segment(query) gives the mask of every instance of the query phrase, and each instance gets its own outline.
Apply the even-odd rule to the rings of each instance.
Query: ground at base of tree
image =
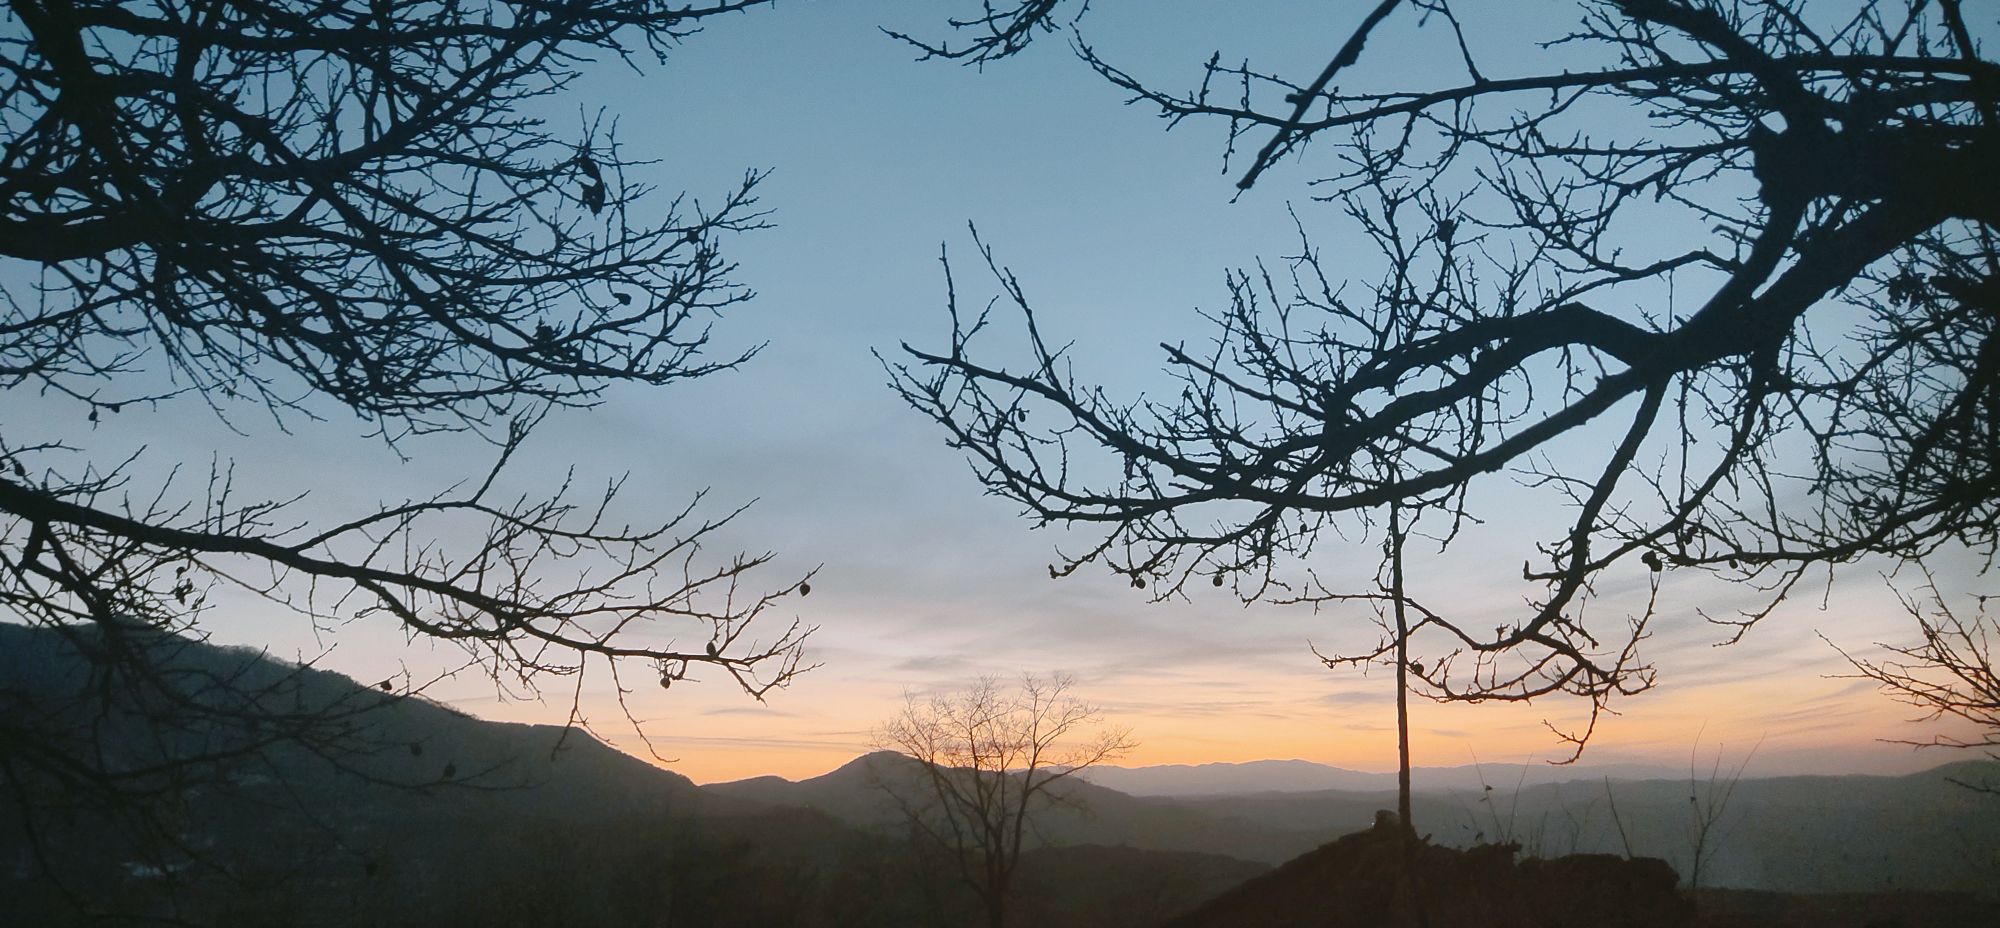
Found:
[[[1626,859],[1608,855],[1577,855],[1547,860],[1516,858],[1518,845],[1483,845],[1463,850],[1425,843],[1418,846],[1410,895],[1422,902],[1422,923],[1401,912],[1398,885],[1403,853],[1395,824],[1385,821],[1373,829],[1344,836],[1226,893],[1169,924],[1169,928],[1228,928],[1255,926],[1270,928],[1334,928],[1425,924],[1430,928],[1681,928],[1695,924],[1693,905],[1677,890],[1677,875],[1664,861],[1648,858]]]
[[[1795,894],[1748,890],[1714,889],[1700,891],[1696,896],[1700,912],[1697,928],[1957,928],[2000,924],[2000,904],[1982,901],[1968,893],[1898,891],[1871,893]]]

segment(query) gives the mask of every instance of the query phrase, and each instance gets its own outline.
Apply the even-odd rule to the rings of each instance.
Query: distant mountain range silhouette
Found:
[[[1140,767],[1099,766],[1079,774],[1094,783],[1132,795],[1178,797],[1249,794],[1262,792],[1381,791],[1396,789],[1396,774],[1357,771],[1297,759],[1187,765],[1160,765]],[[1500,790],[1580,780],[1669,778],[1686,773],[1663,765],[1619,764],[1561,766],[1546,764],[1484,764],[1449,767],[1417,767],[1412,770],[1413,789],[1430,791],[1480,789],[1489,784]]]

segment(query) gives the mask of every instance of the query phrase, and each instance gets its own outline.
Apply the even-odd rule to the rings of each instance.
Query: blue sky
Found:
[[[658,160],[638,176],[666,189],[719,198],[747,168],[772,170],[760,194],[776,225],[727,246],[758,298],[717,326],[721,345],[770,344],[743,370],[660,390],[615,390],[600,408],[551,417],[507,479],[530,490],[575,467],[586,484],[631,472],[633,518],[672,510],[704,487],[717,509],[756,499],[724,544],[781,554],[770,582],[822,566],[813,597],[794,603],[797,616],[818,626],[810,656],[824,665],[760,707],[720,681],[633,697],[646,734],[696,780],[823,772],[868,746],[870,728],[893,712],[901,695],[990,673],[1062,670],[1143,744],[1132,763],[1296,757],[1385,770],[1395,754],[1386,678],[1323,671],[1306,648],[1373,639],[1364,616],[1240,604],[1222,596],[1160,606],[1101,571],[1053,583],[1045,571],[1060,532],[1031,532],[1011,504],[985,496],[938,429],[898,403],[870,351],[943,342],[942,244],[955,256],[962,295],[988,293],[965,227],[971,221],[1024,283],[1055,340],[1075,340],[1080,374],[1126,394],[1157,385],[1158,342],[1206,337],[1195,309],[1224,301],[1223,272],[1292,251],[1291,205],[1332,254],[1354,243],[1333,209],[1310,201],[1311,157],[1273,172],[1239,202],[1221,164],[1222,126],[1191,122],[1172,132],[1070,56],[1060,36],[986,70],[917,61],[876,26],[938,34],[943,3],[791,0],[714,23],[659,67],[597,66],[548,112],[557,126],[605,107],[630,154]],[[1694,578],[1672,578],[1651,653],[1663,682],[1600,727],[1592,758],[1683,763],[1696,737],[1740,751],[1762,739],[1757,770],[1909,769],[1948,759],[1872,741],[1931,734],[1863,684],[1829,677],[1845,667],[1816,631],[1852,649],[1909,636],[1876,565],[1856,565],[1828,594],[1805,593],[1732,649],[1692,612],[1739,606],[1743,592]],[[211,452],[243,461],[245,490],[317,471],[314,505],[333,511],[427,491],[470,475],[483,449],[454,438],[425,441],[406,462],[361,440],[352,420],[305,426],[286,442],[232,435],[189,406],[95,442],[152,446],[155,461],[207,462]],[[1104,57],[1172,88],[1188,85],[1211,50],[1289,72],[1316,71],[1357,11],[1352,3],[1100,1],[1085,26]],[[1547,513],[1498,484],[1480,494],[1491,521],[1472,531],[1450,558],[1417,564],[1440,603],[1502,615],[1520,602],[1521,529]],[[1541,719],[1569,720],[1577,707],[1558,702],[1524,709],[1417,705],[1417,762],[1447,764],[1556,755]],[[372,624],[318,636],[249,601],[226,603],[214,622],[218,637],[311,654],[337,642],[325,665],[374,680],[387,664],[441,665],[445,654]],[[539,702],[497,698],[490,682],[458,678],[433,693],[485,717],[547,721],[567,714],[567,690]],[[1397,23],[1367,58],[1381,81],[1423,80],[1444,65]],[[1371,550],[1327,544],[1312,567],[1358,580],[1372,574]],[[600,677],[583,701],[605,735],[628,733]],[[1506,20],[1473,24],[1476,40],[1520,49],[1526,29]],[[1506,4],[1523,23],[1573,20],[1568,2]],[[1549,66],[1514,53],[1490,58],[1496,71]],[[1970,584],[1970,568],[1948,562],[1944,576]]]
[[[936,30],[937,4],[804,2],[717,24],[649,77],[605,74],[583,95],[618,110],[626,144],[661,158],[663,173],[692,190],[720,188],[745,167],[773,168],[765,193],[778,227],[746,238],[736,252],[761,296],[727,331],[772,343],[755,365],[737,374],[616,403],[559,424],[558,447],[586,447],[617,433],[630,459],[662,462],[662,487],[712,486],[718,499],[761,499],[741,528],[744,546],[778,548],[788,564],[826,566],[801,615],[821,625],[814,654],[826,665],[762,708],[718,688],[700,695],[696,717],[664,704],[648,732],[698,778],[716,751],[742,752],[745,771],[811,772],[800,746],[828,759],[858,748],[900,694],[981,674],[1065,669],[1144,743],[1139,760],[1193,761],[1285,755],[1380,769],[1393,757],[1385,681],[1322,671],[1305,646],[1372,639],[1365,617],[1252,606],[1221,598],[1151,606],[1119,578],[1089,573],[1054,583],[1044,573],[1059,532],[1030,532],[1011,504],[984,496],[942,435],[891,397],[869,350],[943,341],[941,243],[954,254],[961,295],[991,293],[973,257],[968,221],[1020,276],[1056,340],[1075,340],[1080,373],[1128,393],[1157,386],[1158,342],[1206,337],[1194,309],[1221,303],[1223,271],[1296,250],[1286,207],[1298,208],[1322,248],[1353,247],[1334,209],[1310,201],[1311,158],[1273,173],[1239,202],[1221,165],[1222,126],[1191,121],[1173,132],[1071,58],[1060,36],[983,71],[913,58],[874,29]],[[1853,648],[1907,631],[1875,566],[1850,569],[1825,609],[1808,593],[1739,645],[1715,651],[1721,633],[1692,614],[1748,605],[1743,590],[1677,577],[1651,647],[1663,684],[1604,725],[1595,756],[1682,759],[1696,737],[1758,750],[1772,769],[1897,768],[1933,761],[1868,739],[1922,734],[1864,684],[1826,677],[1845,667],[1815,630]],[[1210,51],[1291,72],[1316,70],[1347,22],[1338,4],[1101,3],[1084,25],[1102,56],[1166,86],[1187,86]],[[1494,487],[1483,492],[1491,522],[1430,571],[1453,580],[1431,594],[1462,609],[1506,613],[1527,591],[1509,578],[1538,503]],[[1458,764],[1472,756],[1553,756],[1541,719],[1569,720],[1577,708],[1558,703],[1526,709],[1419,706],[1419,759]],[[1378,39],[1376,81],[1425,81],[1440,64],[1404,24]],[[1372,565],[1368,551],[1327,545],[1314,568],[1359,579]],[[1474,23],[1474,36],[1498,49],[1520,48],[1527,31],[1505,20]],[[1563,28],[1574,6],[1547,2],[1542,28]]]

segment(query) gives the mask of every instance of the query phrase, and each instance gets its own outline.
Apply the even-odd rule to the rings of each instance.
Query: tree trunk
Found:
[[[1391,572],[1391,592],[1396,633],[1395,645],[1396,721],[1399,754],[1397,811],[1399,824],[1406,834],[1414,837],[1414,826],[1411,816],[1411,774],[1408,705],[1408,696],[1409,633],[1405,604],[1403,557],[1405,534],[1401,525],[1400,506],[1392,505],[1390,514]]]
[[[1396,837],[1401,859],[1396,888],[1404,924],[1423,926],[1427,924],[1417,883],[1417,837],[1412,816],[1410,747],[1408,701],[1409,629],[1406,610],[1403,555],[1406,536],[1401,520],[1401,507],[1393,503],[1390,508],[1390,583],[1396,635],[1395,646],[1396,723],[1399,755],[1397,808],[1398,826]]]

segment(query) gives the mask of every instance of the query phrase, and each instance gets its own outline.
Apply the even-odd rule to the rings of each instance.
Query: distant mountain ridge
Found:
[[[1217,854],[1265,864],[1280,863],[1332,839],[1358,825],[1337,819],[1306,824],[1249,822],[1164,799],[1133,796],[1081,779],[1070,779],[1051,792],[1061,800],[1039,813],[1035,820],[1036,843],[1045,846],[1097,845],[1166,852]],[[916,762],[900,754],[884,751],[863,755],[831,772],[795,782],[768,776],[699,787],[711,799],[817,811],[856,828],[882,833],[900,832],[904,819],[884,788],[885,783],[912,797],[925,794]]]
[[[1396,789],[1396,774],[1358,771],[1303,760],[1293,759],[1190,765],[1159,765],[1139,767],[1099,766],[1077,774],[1092,783],[1130,795],[1152,797],[1188,797],[1329,791],[1370,792]],[[1450,767],[1420,767],[1412,770],[1413,790],[1426,791],[1508,789],[1605,778],[1634,780],[1684,778],[1686,772],[1659,765],[1625,764],[1562,766],[1543,764],[1487,764]]]
[[[1527,857],[1586,853],[1659,857],[1685,874],[1691,872],[1690,794],[1715,798],[1714,788],[1733,792],[1704,851],[1703,885],[1797,893],[1897,890],[1968,892],[1987,886],[2000,854],[2000,802],[1957,783],[2000,783],[2000,763],[1970,759],[1903,776],[1852,775],[1745,778],[1735,785],[1689,782],[1686,773],[1633,765],[1578,768],[1511,765],[1427,769],[1418,781],[1413,818],[1420,833],[1452,848],[1494,842],[1519,844]],[[1173,768],[1094,768],[1068,783],[1064,803],[1041,816],[1038,829],[1051,845],[1108,845],[1159,852],[1204,852],[1272,865],[1286,862],[1338,836],[1367,828],[1377,810],[1394,808],[1393,776],[1330,769],[1304,760]],[[795,782],[769,776],[699,787],[709,797],[816,812],[878,835],[895,831],[899,818],[878,784],[881,779],[913,771],[913,760],[887,752],[865,755],[828,774]],[[1096,782],[1134,772],[1173,788],[1176,776],[1242,774],[1247,791],[1140,796]],[[1289,774],[1320,778],[1341,774],[1383,788],[1288,790],[1255,787],[1324,780],[1284,780]]]

